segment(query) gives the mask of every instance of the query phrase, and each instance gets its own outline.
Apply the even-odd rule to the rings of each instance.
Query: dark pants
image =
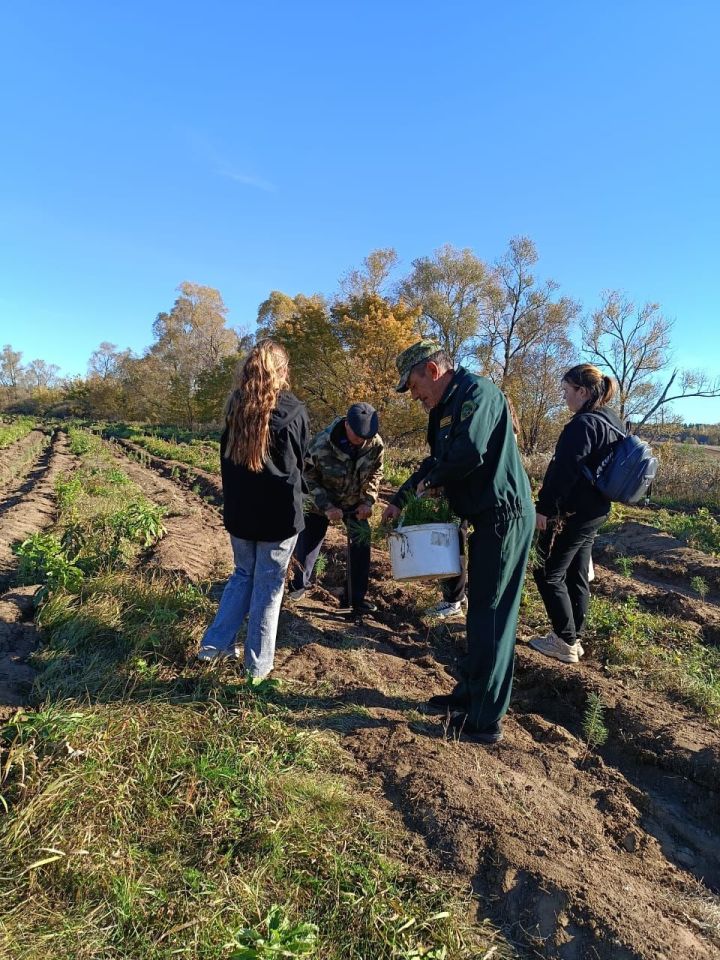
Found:
[[[534,577],[555,634],[568,644],[573,645],[583,630],[589,604],[589,589],[588,572],[593,542],[599,528],[607,517],[584,520],[571,516],[564,519],[559,529],[557,523],[549,522],[547,529],[540,534],[537,546],[540,565],[534,570]]]
[[[460,680],[455,691],[467,697],[469,721],[481,729],[491,726],[503,717],[509,705],[512,685],[517,624],[527,562],[534,530],[534,513],[529,506],[525,514],[490,526],[477,526],[469,537],[468,580],[467,653],[459,662]]]
[[[308,587],[312,582],[315,563],[320,552],[329,523],[325,515],[310,513],[305,516],[305,528],[299,535],[291,567],[292,576],[290,589],[295,590]],[[365,598],[368,586],[371,550],[369,524],[367,520],[358,520],[352,517],[343,521],[350,535],[350,557],[352,602],[355,606]]]
[[[468,520],[463,520],[459,526],[459,538],[460,560],[461,571],[458,577],[441,581],[441,588],[443,599],[449,603],[457,603],[461,601],[465,598],[467,590],[467,552],[468,530]]]

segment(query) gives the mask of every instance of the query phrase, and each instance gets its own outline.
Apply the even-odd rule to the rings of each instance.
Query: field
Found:
[[[616,510],[598,542],[591,624],[580,665],[564,666],[534,653],[526,642],[548,625],[530,581],[523,602],[514,694],[503,743],[489,749],[449,736],[443,719],[426,711],[427,696],[447,691],[464,636],[462,621],[430,622],[421,615],[437,590],[393,582],[383,544],[373,548],[371,593],[379,612],[353,623],[335,614],[342,587],[344,534],[331,527],[320,583],[301,601],[283,605],[274,678],[250,686],[231,663],[203,667],[192,660],[230,565],[213,442],[114,430],[114,436],[29,425],[7,442],[0,475],[0,742],[1,958],[247,958],[301,957],[405,960],[467,958],[711,958],[720,955],[720,549],[715,514],[720,488],[711,467],[679,459],[647,509]],[[605,742],[588,732],[589,704],[601,706]],[[398,461],[387,472],[398,483],[408,464]]]

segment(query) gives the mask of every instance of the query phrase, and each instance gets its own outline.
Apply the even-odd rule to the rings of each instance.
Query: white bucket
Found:
[[[396,528],[389,536],[389,546],[393,577],[398,581],[413,580],[445,579],[460,576],[460,560],[458,526],[453,523],[429,523]]]

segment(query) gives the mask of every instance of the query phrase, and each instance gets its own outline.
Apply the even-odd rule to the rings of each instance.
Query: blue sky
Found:
[[[177,284],[186,279],[220,288],[234,324],[253,326],[258,304],[271,291],[333,293],[339,277],[377,246],[395,246],[403,267],[447,242],[495,260],[513,235],[529,234],[540,251],[539,271],[591,310],[604,288],[620,288],[637,301],[656,300],[676,323],[673,340],[678,364],[720,373],[717,294],[720,229],[720,70],[717,53],[720,7],[716,2],[443,2],[152,2],[25,2],[2,5],[0,76],[0,342],[60,365],[64,373],[84,373],[89,355],[103,339],[140,351],[151,342],[152,319],[173,304]],[[688,421],[720,422],[720,400],[689,400],[677,408]]]

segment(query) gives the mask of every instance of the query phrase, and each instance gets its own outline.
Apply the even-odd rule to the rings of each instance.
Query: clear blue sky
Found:
[[[258,303],[272,290],[333,293],[339,277],[377,246],[395,246],[407,270],[412,260],[448,242],[493,261],[516,233],[530,235],[540,252],[539,272],[592,309],[603,288],[620,288],[639,301],[656,300],[675,321],[675,353],[680,365],[720,372],[718,281],[720,274],[720,74],[718,51],[720,3],[671,0],[590,2],[345,2],[89,2],[24,2],[2,4],[0,82],[0,342],[60,365],[64,373],[84,373],[89,355],[103,339],[140,351],[151,342],[152,319],[172,304],[177,284],[186,279],[220,288],[234,324],[253,326]],[[677,409],[688,420],[720,422],[720,401],[692,400]]]

